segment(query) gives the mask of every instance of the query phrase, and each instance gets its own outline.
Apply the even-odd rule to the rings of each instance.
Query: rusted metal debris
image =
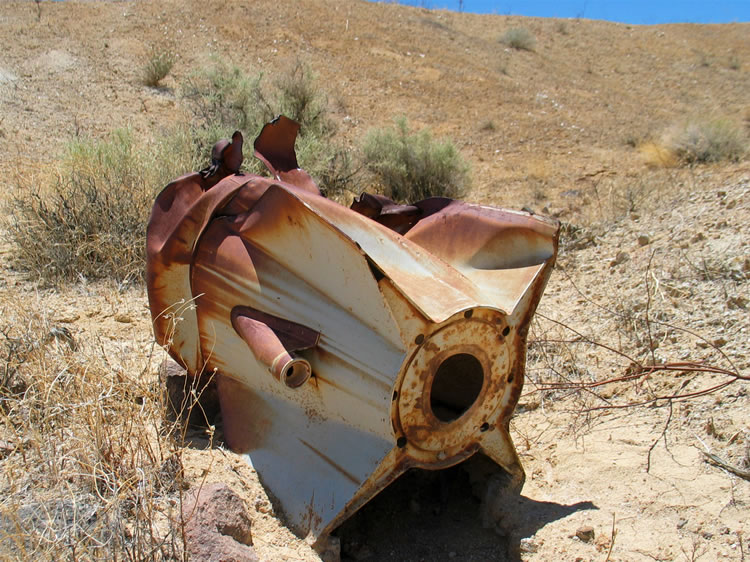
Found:
[[[274,177],[240,174],[242,135],[215,146],[210,168],[174,180],[157,198],[148,228],[148,291],[156,338],[193,377],[215,376],[226,442],[235,452],[246,455],[284,512],[287,521],[299,534],[323,538],[409,468],[443,469],[481,452],[497,470],[511,476],[509,487],[520,491],[525,476],[508,432],[509,421],[523,386],[527,331],[557,254],[559,224],[543,217],[440,198],[400,206],[381,196],[362,194],[349,209],[321,196],[312,178],[298,167],[293,147],[299,125],[282,116],[265,127],[255,142],[255,152]]]

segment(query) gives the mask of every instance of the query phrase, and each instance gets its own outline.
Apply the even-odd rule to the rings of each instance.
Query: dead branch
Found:
[[[704,451],[701,451],[706,458],[705,460],[711,464],[713,464],[744,479],[750,481],[750,471],[740,469],[731,465],[730,465],[715,455]]]

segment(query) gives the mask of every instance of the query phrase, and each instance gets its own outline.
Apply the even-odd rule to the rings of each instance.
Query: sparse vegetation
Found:
[[[279,114],[283,114],[300,123],[301,127],[297,143],[298,161],[317,181],[325,195],[339,198],[350,186],[354,174],[349,153],[333,141],[335,128],[329,116],[327,97],[317,85],[310,68],[299,61],[287,72],[278,76],[271,85],[267,85],[262,74],[252,76],[236,66],[217,61],[205,69],[192,75],[182,92],[191,106],[195,119],[196,151],[204,155],[217,139],[230,136],[237,129],[244,131],[249,138],[254,138],[263,125]],[[246,159],[246,164],[253,172],[262,173],[261,166],[256,162]]]
[[[155,88],[159,86],[160,82],[169,74],[176,60],[175,54],[171,50],[167,49],[162,50],[158,49],[152,49],[148,60],[142,70],[142,78],[143,82],[146,86]]]
[[[179,500],[182,487],[182,448],[166,434],[158,386],[139,378],[152,358],[124,351],[104,357],[98,341],[75,343],[69,332],[48,322],[49,309],[27,310],[3,297],[0,308],[3,319],[0,340],[0,358],[14,370],[14,384],[0,388],[0,431],[3,502],[0,506],[0,550],[9,558],[25,560],[40,559],[183,559],[184,548]],[[65,340],[56,336],[67,333]]]
[[[497,128],[493,120],[490,119],[484,120],[480,126],[480,130],[483,131],[488,132],[492,132],[496,131]]]
[[[219,65],[209,68],[192,81],[187,93],[196,117],[196,124],[178,129],[150,144],[137,141],[129,130],[116,130],[105,140],[80,138],[69,144],[53,179],[48,183],[24,185],[10,201],[9,230],[18,247],[17,264],[50,284],[65,280],[110,278],[119,283],[139,282],[144,276],[144,243],[145,229],[155,195],[171,180],[185,173],[205,166],[212,144],[221,138],[228,138],[238,127],[253,135],[278,112],[296,118],[302,125],[297,145],[298,161],[318,182],[324,194],[333,197],[341,196],[349,187],[354,174],[349,153],[332,141],[333,127],[328,117],[324,96],[316,87],[308,69],[300,65],[278,79],[270,94],[263,91],[261,74],[252,79],[236,67]],[[259,173],[260,165],[250,158],[247,164]]]
[[[664,146],[657,142],[651,141],[647,141],[640,144],[634,145],[644,158],[647,165],[653,167],[670,168],[675,166],[680,162],[674,151],[669,148]]]
[[[385,191],[387,195],[397,201],[415,201],[432,196],[457,197],[468,187],[468,166],[463,160],[454,145],[448,140],[435,140],[427,129],[416,132],[411,131],[405,118],[396,119],[394,128],[371,130],[365,138],[363,150],[365,165]]]
[[[714,163],[724,161],[739,161],[747,154],[748,140],[747,135],[742,126],[727,119],[700,119],[689,121],[681,125],[673,127],[658,139],[644,137],[639,139],[635,137],[629,140],[630,145],[636,147],[644,158],[647,165],[654,167],[669,168],[682,164]]]
[[[520,50],[533,51],[535,50],[536,42],[535,36],[527,29],[523,27],[515,27],[507,30],[500,38],[500,42],[514,49]]]
[[[743,129],[727,119],[709,119],[689,122],[669,136],[667,145],[677,156],[682,161],[688,163],[703,163],[725,161],[738,161],[746,154],[747,146],[747,139]]]
[[[144,240],[145,228],[156,193],[173,178],[199,166],[190,157],[191,152],[187,136],[176,135],[151,145],[137,142],[130,131],[122,129],[113,132],[106,140],[78,139],[69,144],[55,174],[48,184],[30,182],[19,189],[9,203],[10,218],[8,227],[17,247],[16,259],[19,266],[47,281],[109,278],[121,283],[133,283],[144,277],[145,258]]]

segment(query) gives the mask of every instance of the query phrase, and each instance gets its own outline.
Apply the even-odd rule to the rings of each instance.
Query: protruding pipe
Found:
[[[279,338],[267,324],[244,315],[238,314],[232,316],[232,324],[236,331],[245,341],[256,359],[268,368],[270,373],[278,380],[290,388],[297,388],[308,380],[312,372],[309,362],[304,359],[295,356],[286,349]]]

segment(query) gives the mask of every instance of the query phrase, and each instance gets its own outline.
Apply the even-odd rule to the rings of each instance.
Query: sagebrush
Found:
[[[364,141],[363,152],[365,166],[389,197],[400,202],[410,202],[434,196],[457,198],[469,187],[469,168],[452,142],[448,140],[435,140],[427,128],[417,132],[411,130],[405,118],[398,118],[394,127],[373,130],[368,133]]]
[[[690,121],[672,133],[668,140],[669,146],[680,160],[689,163],[706,163],[724,161],[738,161],[743,158],[747,151],[747,137],[742,128],[729,119],[723,118],[715,119],[701,119]]]
[[[103,140],[80,138],[68,144],[52,178],[22,182],[9,201],[8,229],[17,247],[16,264],[47,282],[108,278],[124,284],[141,281],[145,274],[145,228],[155,196],[170,180],[200,166],[193,156],[188,135],[176,134],[153,143],[137,141],[128,129],[119,129]]]
[[[309,68],[299,64],[278,78],[274,85],[266,87],[260,74],[253,78],[235,66],[218,63],[193,76],[183,93],[194,115],[194,124],[176,128],[155,140],[140,139],[127,129],[114,130],[106,139],[77,138],[68,143],[52,174],[42,179],[18,178],[18,184],[9,200],[8,229],[17,246],[16,265],[51,285],[63,281],[110,279],[122,284],[142,282],[145,274],[145,230],[155,196],[171,180],[188,172],[201,169],[208,164],[211,147],[219,138],[229,138],[234,130],[244,130],[247,140],[253,139],[263,125],[281,112],[302,123],[296,150],[299,162],[316,180],[325,195],[337,198],[349,189],[355,174],[349,152],[335,142],[325,96],[316,85]],[[253,173],[262,173],[260,162],[248,154],[243,167]]]
[[[230,137],[234,130],[242,130],[249,139],[255,138],[265,124],[281,113],[301,124],[296,147],[299,164],[316,180],[323,193],[330,197],[339,198],[350,188],[355,174],[350,153],[333,139],[336,130],[329,111],[327,96],[319,86],[311,69],[299,60],[290,68],[269,82],[262,73],[252,73],[232,64],[217,60],[191,76],[183,89],[183,95],[193,112],[197,152],[206,153],[217,139]],[[246,158],[245,167],[255,173],[263,173],[262,165],[250,158]]]
[[[507,30],[500,38],[500,42],[512,48],[519,50],[534,51],[536,44],[536,38],[528,29],[521,27],[515,27]]]

